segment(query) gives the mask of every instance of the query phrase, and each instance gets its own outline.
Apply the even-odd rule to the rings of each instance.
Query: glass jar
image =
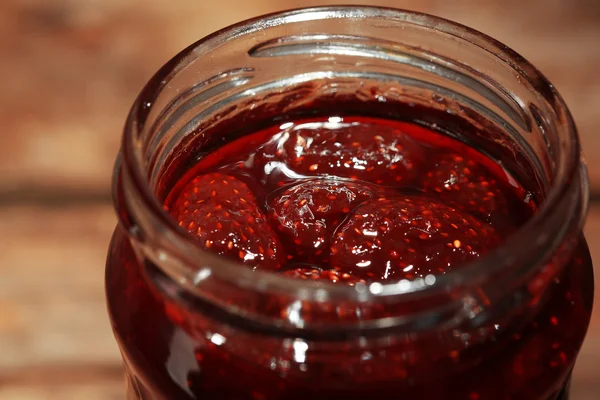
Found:
[[[148,83],[133,106],[128,119],[114,177],[114,198],[119,220],[109,251],[106,272],[108,309],[126,366],[129,399],[383,399],[567,399],[567,382],[589,322],[593,295],[592,263],[581,231],[587,207],[588,185],[576,129],[567,107],[552,85],[526,60],[494,39],[455,23],[419,13],[372,7],[329,7],[296,10],[264,16],[226,28],[197,42],[168,62]],[[527,188],[527,197],[540,205],[538,212],[496,250],[459,270],[428,279],[347,286],[293,279],[247,268],[210,253],[195,244],[163,210],[162,201],[191,163],[234,139],[287,117],[329,113],[417,120],[465,142],[497,160]]]

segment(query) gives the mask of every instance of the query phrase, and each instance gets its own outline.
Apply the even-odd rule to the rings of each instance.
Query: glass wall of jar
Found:
[[[126,122],[122,148],[115,168],[114,197],[119,220],[109,251],[106,272],[107,300],[113,328],[125,361],[130,399],[397,399],[545,399],[568,398],[565,387],[589,322],[593,293],[592,264],[581,230],[587,207],[588,186],[576,129],[565,103],[550,83],[526,60],[500,43],[472,29],[432,16],[392,9],[365,7],[329,7],[289,11],[256,18],[224,29],[197,42],[168,62],[149,82],[136,101]],[[364,117],[415,123],[467,144],[496,162],[526,189],[523,201],[536,203],[537,212],[493,251],[455,271],[444,274],[380,282],[360,282],[353,286],[290,278],[281,274],[257,271],[205,250],[163,210],[163,201],[191,165],[232,142],[265,128],[304,118],[330,117]]]

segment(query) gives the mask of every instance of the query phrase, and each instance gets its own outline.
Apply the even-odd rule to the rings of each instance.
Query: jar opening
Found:
[[[288,308],[300,301],[398,305],[430,299],[437,312],[452,299],[460,298],[460,307],[473,300],[472,291],[509,283],[532,272],[560,246],[568,232],[580,230],[586,206],[585,172],[581,170],[577,133],[568,109],[551,84],[528,62],[499,42],[467,27],[429,15],[386,8],[366,7],[324,7],[289,11],[245,21],[215,33],[189,47],[164,66],[146,86],[132,108],[125,129],[119,179],[114,179],[124,195],[116,202],[126,208],[144,240],[152,243],[147,254],[169,276],[192,293],[210,285],[287,297]],[[435,114],[456,115],[456,124],[445,132],[454,136],[463,123],[477,126],[479,135],[460,139],[478,147],[498,144],[488,149],[492,158],[505,162],[508,169],[533,184],[532,193],[541,203],[539,211],[501,246],[468,266],[428,281],[424,279],[349,287],[292,279],[264,272],[256,272],[203,251],[165,213],[159,200],[172,184],[165,179],[164,168],[185,170],[186,164],[177,165],[183,154],[216,148],[224,141],[210,132],[230,132],[229,141],[244,132],[232,126],[242,120],[251,128],[274,120],[253,120],[253,115],[305,115],[315,111],[315,101],[330,111],[340,104],[339,113],[360,113],[361,102],[381,98],[380,116],[395,119],[422,107],[433,111],[425,124],[436,124]],[[405,315],[398,315],[396,319],[367,321],[362,328],[379,328],[408,323]],[[447,313],[455,316],[457,304],[451,302]],[[243,316],[246,310],[238,305],[230,310]],[[285,322],[295,328],[306,328],[288,318]],[[217,297],[208,295],[209,302],[220,303]]]

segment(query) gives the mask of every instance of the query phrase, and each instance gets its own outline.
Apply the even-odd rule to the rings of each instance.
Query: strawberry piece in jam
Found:
[[[507,214],[507,202],[495,178],[474,161],[455,153],[440,154],[434,159],[425,176],[423,187],[425,191],[436,194],[446,203],[469,212],[489,222],[494,215]]]
[[[168,210],[182,228],[194,236],[205,249],[220,255],[251,265],[256,268],[273,270],[280,268],[285,258],[278,237],[270,227],[264,214],[260,209],[250,189],[242,182],[231,176],[219,173],[211,173],[195,177],[181,191],[178,197]]]
[[[409,279],[410,280],[431,274],[440,275],[457,268],[477,258],[499,243],[499,238],[491,226],[462,211],[426,197],[405,197],[397,196],[368,202],[356,209],[338,230],[331,246],[331,265],[340,271],[347,272],[370,281]]]
[[[337,227],[351,211],[365,201],[376,196],[380,189],[370,185],[351,181],[336,179],[309,179],[285,190],[272,199],[269,203],[270,210],[269,217],[281,235],[283,243],[287,246],[289,260],[322,264],[326,264],[329,256],[330,239]]]
[[[369,125],[343,122],[341,118],[331,117],[328,122],[299,124],[275,136],[273,140],[261,149],[255,158],[260,164],[275,160],[294,173],[306,176],[318,176],[327,175],[362,180],[378,184],[404,187],[414,184],[418,176],[418,169],[424,158],[422,149],[417,141],[399,129],[386,126],[373,127]]]

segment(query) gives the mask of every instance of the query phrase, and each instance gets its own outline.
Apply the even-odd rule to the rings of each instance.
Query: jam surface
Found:
[[[433,277],[459,269],[495,248],[532,216],[537,207],[532,195],[497,163],[465,144],[417,124],[360,117],[329,117],[283,123],[248,135],[199,157],[168,193],[163,203],[166,210],[203,248],[256,269],[284,275],[292,279],[309,279],[347,285]],[[151,282],[154,273],[138,262],[124,230],[116,229],[107,266],[107,290],[113,326],[126,361],[132,398],[149,399],[355,400],[360,399],[495,399],[552,400],[565,397],[561,394],[586,331],[591,311],[591,263],[584,239],[563,273],[549,284],[548,295],[523,326],[503,331],[504,321],[491,321],[491,332],[452,331],[451,337],[433,334],[420,338],[405,335],[387,341],[330,343],[291,338],[272,337],[238,329],[227,321],[217,320],[201,310],[191,310],[166,300]]]
[[[206,249],[246,264],[254,269],[281,272],[289,276],[349,283],[424,278],[429,275],[439,275],[458,268],[486,253],[527,220],[535,210],[535,205],[526,191],[499,166],[464,144],[414,124],[368,118],[346,117],[331,117],[285,123],[238,140],[206,156],[182,178],[165,201],[165,209]]]

